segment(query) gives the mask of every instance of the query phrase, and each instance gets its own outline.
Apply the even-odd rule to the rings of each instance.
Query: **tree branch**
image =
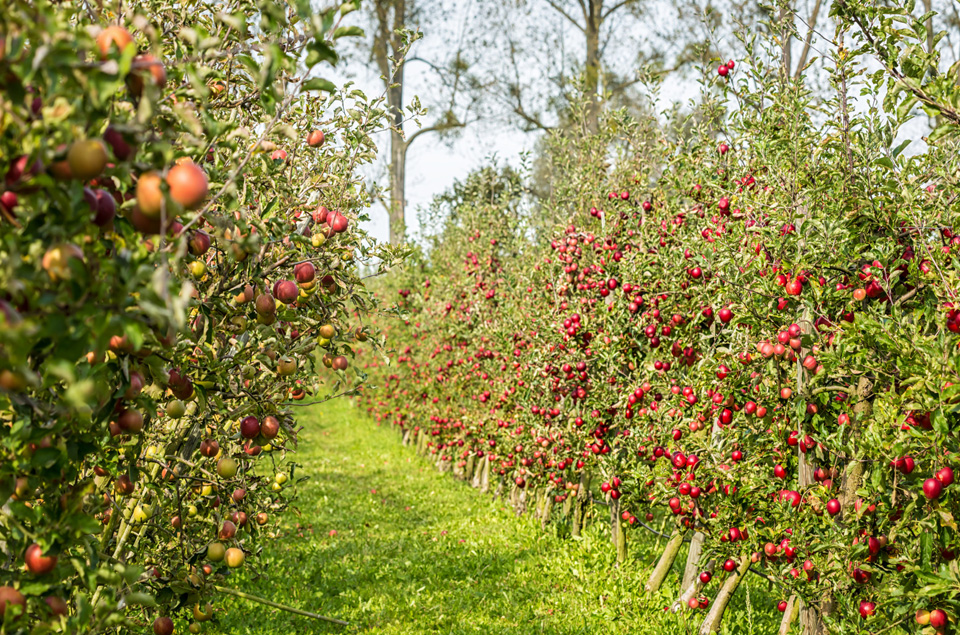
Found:
[[[798,61],[794,76],[795,79],[799,79],[807,59],[811,45],[812,39],[815,29],[821,4],[821,0],[816,0],[808,24],[808,32],[805,39],[803,48]]]
[[[559,13],[568,20],[572,24],[578,28],[582,32],[586,31],[583,26],[582,26],[569,14],[553,0],[547,0],[547,2],[553,9]]]
[[[601,14],[601,22],[605,21],[608,17],[626,5],[631,3],[636,0],[621,0],[621,1]]]

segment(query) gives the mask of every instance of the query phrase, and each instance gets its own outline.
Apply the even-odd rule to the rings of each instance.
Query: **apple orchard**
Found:
[[[230,569],[257,568],[301,475],[287,456],[298,440],[295,408],[354,390],[363,377],[351,367],[355,347],[377,340],[364,321],[371,304],[358,273],[363,262],[395,257],[358,230],[369,196],[356,170],[376,156],[370,133],[384,126],[378,100],[336,87],[319,74],[337,60],[336,42],[361,32],[349,21],[355,2],[316,13],[309,2],[132,3],[116,15],[106,4],[12,1],[0,17],[0,482],[0,542],[5,559],[0,574],[0,614],[4,632],[175,632],[200,632],[217,595],[234,592],[225,581]]]
[[[391,425],[439,467],[577,537],[587,523],[603,524],[622,565],[631,560],[629,544],[665,535],[644,589],[658,594],[684,540],[690,543],[681,583],[664,610],[700,612],[700,633],[714,632],[743,616],[723,614],[742,579],[759,575],[780,597],[782,634],[796,621],[805,633],[951,632],[960,613],[957,458],[960,403],[960,308],[957,126],[960,92],[953,79],[936,73],[938,56],[919,52],[926,31],[909,4],[868,5],[843,1],[830,4],[838,31],[823,53],[820,81],[829,84],[826,96],[783,74],[773,39],[744,37],[730,59],[703,70],[702,107],[667,130],[656,120],[618,111],[605,112],[598,133],[588,135],[585,113],[571,132],[550,137],[548,157],[553,176],[546,200],[531,202],[522,179],[494,167],[474,174],[438,205],[440,223],[412,265],[382,285],[405,314],[405,322],[380,321],[397,363],[364,360],[384,389],[364,392],[363,403],[382,425]],[[934,122],[929,135],[911,138],[903,126],[915,118]]]
[[[12,1],[0,17],[0,417],[0,616],[3,633],[202,632],[224,594],[263,601],[232,586],[238,571],[261,572],[303,473],[295,462],[298,408],[348,395],[438,467],[538,518],[544,530],[575,538],[601,527],[622,571],[642,568],[647,596],[670,598],[657,612],[693,615],[705,635],[742,619],[726,610],[745,578],[758,577],[778,596],[780,633],[952,633],[960,612],[958,429],[960,425],[960,177],[957,67],[945,71],[912,2],[833,1],[828,9],[837,29],[804,72],[791,77],[778,63],[776,31],[749,31],[700,72],[701,95],[695,111],[658,116],[610,108],[595,121],[591,103],[570,113],[571,127],[546,136],[543,155],[552,183],[535,198],[526,176],[492,166],[473,173],[436,204],[439,221],[400,267],[401,249],[378,244],[359,227],[375,195],[358,172],[377,157],[372,135],[393,126],[382,99],[322,78],[343,39],[363,34],[352,20],[359,0],[324,10],[307,1],[145,2],[127,4]],[[660,550],[653,562],[634,562],[630,546],[655,540]]]

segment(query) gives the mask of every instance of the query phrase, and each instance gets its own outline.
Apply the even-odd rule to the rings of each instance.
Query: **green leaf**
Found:
[[[354,36],[361,37],[365,34],[362,28],[355,26],[343,27],[338,27],[335,31],[333,37],[334,39],[338,39],[342,37],[349,37]]]
[[[948,135],[955,134],[958,129],[955,123],[946,122],[941,124],[932,132],[927,137],[928,144],[929,143],[936,141]]]
[[[307,68],[311,68],[317,64],[323,62],[327,62],[335,66],[339,58],[336,52],[331,45],[324,41],[318,39],[309,43],[307,46],[308,53],[306,61]]]
[[[315,90],[320,91],[335,92],[337,88],[335,84],[325,79],[315,77],[308,80],[302,85],[302,90],[307,91],[311,91]]]
[[[942,410],[943,409],[937,409],[933,414],[931,418],[932,427],[940,434],[947,434],[949,430],[948,422]]]

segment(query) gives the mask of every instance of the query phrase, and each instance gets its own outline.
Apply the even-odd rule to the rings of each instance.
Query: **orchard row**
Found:
[[[610,507],[609,526],[621,560],[628,558],[627,537],[665,522],[672,536],[646,584],[649,592],[659,591],[684,538],[690,540],[688,567],[671,608],[704,611],[702,633],[718,630],[726,604],[744,575],[762,575],[781,589],[786,624],[799,612],[807,633],[927,628],[941,633],[958,614],[956,453],[960,393],[957,162],[953,135],[929,145],[916,141],[908,158],[896,137],[895,115],[859,113],[845,91],[863,57],[832,57],[830,104],[844,116],[819,118],[817,101],[798,83],[785,88],[777,65],[765,66],[761,54],[720,67],[704,97],[729,99],[715,117],[682,121],[686,135],[673,138],[655,123],[612,112],[596,136],[555,136],[550,143],[553,191],[539,206],[510,191],[509,176],[485,172],[469,183],[420,263],[384,286],[407,316],[403,325],[384,324],[399,364],[368,363],[386,389],[365,398],[379,421],[395,426],[439,465],[579,533],[595,499]],[[541,216],[553,212],[559,222],[551,236],[541,233]]]
[[[0,615],[6,632],[97,632],[152,628],[155,633],[198,632],[218,615],[216,597],[231,590],[231,572],[244,566],[269,575],[258,556],[281,536],[280,517],[288,506],[299,473],[290,458],[299,436],[294,406],[350,393],[364,377],[350,368],[354,349],[364,341],[379,344],[362,322],[370,300],[359,278],[359,262],[371,256],[392,259],[355,226],[369,200],[355,169],[375,156],[369,134],[383,124],[375,102],[356,92],[348,99],[308,74],[320,61],[335,62],[334,40],[358,31],[340,23],[355,7],[352,2],[314,15],[254,2],[234,3],[233,13],[171,10],[162,3],[145,2],[118,16],[102,5],[99,20],[80,6],[15,1],[0,19],[0,285],[0,537],[8,557],[0,569]]]

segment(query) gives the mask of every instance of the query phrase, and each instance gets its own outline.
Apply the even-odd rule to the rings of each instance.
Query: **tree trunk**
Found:
[[[657,565],[651,573],[645,587],[646,593],[654,593],[658,591],[671,568],[675,560],[683,542],[684,532],[678,529],[675,529],[666,546]]]
[[[787,608],[784,613],[781,622],[778,632],[778,635],[788,635],[792,624],[795,620],[797,616],[800,602],[796,596],[792,595],[789,599]]]
[[[402,65],[394,71],[391,60],[398,60],[403,53],[403,43],[400,31],[407,27],[406,0],[375,0],[370,4],[376,24],[372,53],[385,84],[387,108],[394,118],[391,130],[391,156],[389,168],[389,179],[390,201],[387,207],[390,224],[390,242],[397,245],[405,239],[405,166],[407,142],[403,135],[403,93],[404,71]]]
[[[617,500],[612,500],[610,505],[611,513],[610,521],[611,527],[611,541],[616,549],[618,565],[624,563],[627,558],[627,547],[626,536],[621,516],[621,508],[619,499]]]
[[[781,7],[779,15],[780,31],[782,39],[782,59],[783,77],[788,79],[791,75],[792,63],[792,32],[787,23],[788,19],[792,23],[794,19],[792,4],[786,1]]]
[[[489,491],[489,478],[491,466],[489,457],[485,456],[483,459],[482,473],[480,479],[480,493],[486,493]]]
[[[589,99],[587,106],[587,116],[586,121],[587,131],[592,134],[596,133],[599,128],[599,116],[601,104],[601,98],[600,73],[601,69],[600,54],[600,31],[602,20],[602,0],[589,0],[589,6],[586,12],[586,22],[584,31],[586,48],[584,81],[586,95]]]
[[[554,493],[554,490],[552,486],[546,489],[542,505],[540,518],[541,520],[541,528],[545,529],[550,520],[552,513]]]
[[[571,526],[571,534],[575,537],[580,537],[585,518],[587,505],[589,504],[589,492],[590,478],[587,472],[583,471],[581,474],[576,499],[573,504],[573,514]]]
[[[801,605],[799,610],[802,632],[806,635],[822,635],[826,630],[820,616],[819,607],[809,606],[796,600]],[[814,467],[807,459],[806,452],[801,451],[802,444],[798,444],[799,483],[801,491],[805,491],[815,484]],[[802,361],[809,352],[805,347],[798,353],[796,368],[797,393],[802,395],[807,393],[806,386],[808,381],[807,372],[802,365]],[[800,324],[804,335],[811,334],[813,326],[808,309],[804,311]],[[827,604],[831,603],[827,594],[826,598]],[[806,431],[801,427],[801,435]]]
[[[742,560],[737,569],[726,579],[714,600],[706,617],[699,630],[699,635],[708,635],[719,631],[725,610],[750,566],[751,562],[749,553],[745,553],[741,555]]]
[[[681,586],[682,591],[680,595],[671,606],[671,612],[676,613],[688,607],[688,601],[699,592],[703,585],[700,581],[698,575],[693,577],[689,583]],[[715,562],[711,561],[706,566],[704,570],[712,573],[715,567]]]
[[[390,243],[396,245],[402,243],[405,239],[405,166],[407,142],[398,130],[391,130],[391,159],[389,167],[389,182],[390,204],[389,209]],[[402,121],[402,111],[398,110],[397,119]],[[390,108],[395,108],[391,100]],[[388,93],[393,94],[393,88]]]
[[[703,544],[705,537],[703,533],[699,532],[695,532],[688,547],[688,554],[681,585],[681,589],[685,590],[696,580],[700,572],[698,566]]]

